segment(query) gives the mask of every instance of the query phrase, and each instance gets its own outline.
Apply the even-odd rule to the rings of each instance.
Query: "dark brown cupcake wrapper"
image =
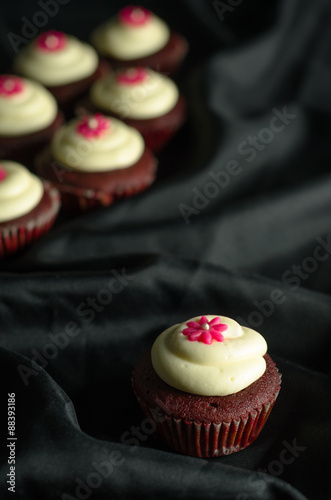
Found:
[[[241,450],[248,446],[257,438],[266,422],[273,407],[276,399],[279,393],[279,390],[270,402],[264,404],[253,411],[248,413],[247,417],[227,422],[214,423],[194,422],[190,422],[180,418],[178,419],[165,414],[158,406],[157,410],[158,420],[154,418],[156,411],[150,408],[138,397],[138,401],[144,414],[156,422],[158,434],[171,448],[180,453],[192,456],[201,457],[215,457],[227,455]]]
[[[19,251],[44,234],[49,231],[55,221],[61,205],[60,196],[58,190],[51,186],[51,185],[48,181],[44,181],[44,185],[48,192],[51,203],[50,209],[46,210],[36,217],[32,219],[25,224],[13,224],[0,230],[0,258],[4,258],[9,255]]]

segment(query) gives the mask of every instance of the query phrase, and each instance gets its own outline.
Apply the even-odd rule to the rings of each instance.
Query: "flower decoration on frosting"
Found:
[[[67,41],[67,37],[65,33],[53,30],[43,33],[37,38],[36,45],[38,49],[43,51],[54,52],[62,50],[66,45]]]
[[[20,93],[24,90],[24,81],[20,78],[15,76],[7,75],[2,75],[4,76],[0,76],[0,96],[6,97],[10,97]]]
[[[130,5],[126,7],[119,12],[119,19],[121,23],[127,26],[134,27],[139,27],[144,25],[148,22],[151,17],[151,12],[147,9],[143,7]]]
[[[105,133],[110,130],[111,124],[111,119],[104,117],[102,114],[98,113],[93,116],[86,116],[78,123],[77,128],[77,132],[82,135],[88,139],[99,138]]]
[[[5,170],[4,169],[0,163],[0,182],[2,182],[7,176],[7,171]]]
[[[141,83],[145,81],[148,77],[148,71],[143,68],[137,67],[135,68],[130,68],[125,70],[118,73],[116,78],[118,83],[121,85],[133,85]]]
[[[224,336],[220,333],[228,329],[227,325],[222,323],[220,317],[215,317],[209,322],[206,316],[202,316],[200,321],[189,321],[187,324],[188,328],[185,328],[182,333],[187,336],[189,341],[195,341],[202,342],[209,345],[213,342],[213,340],[220,342],[224,341]]]

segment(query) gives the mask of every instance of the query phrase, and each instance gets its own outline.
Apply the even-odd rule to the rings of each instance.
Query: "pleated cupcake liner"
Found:
[[[51,207],[47,210],[43,211],[39,215],[22,225],[18,223],[0,229],[0,259],[8,256],[21,250],[49,231],[53,225],[60,209],[61,203],[60,193],[47,181],[43,181],[45,191],[47,191],[49,195],[51,203]]]
[[[152,176],[150,173],[149,177],[142,181],[138,181],[132,185],[124,186],[119,186],[110,193],[98,191],[91,189],[78,189],[61,185],[57,186],[61,193],[62,203],[63,210],[71,214],[83,212],[112,205],[118,199],[130,197],[146,190],[154,181],[156,177],[156,172]]]
[[[146,120],[123,118],[123,121],[128,125],[134,127],[140,132],[144,139],[146,146],[150,148],[155,153],[160,152],[171,140],[177,133],[185,123],[187,116],[187,108],[185,99],[181,94],[177,103],[173,109],[163,116],[154,119]]]
[[[170,141],[174,137],[180,126],[176,127],[171,130],[151,130],[147,132],[141,132],[145,141],[146,146],[150,148],[153,152],[157,153],[161,151]]]
[[[169,447],[178,452],[187,455],[204,458],[211,457],[217,457],[231,454],[239,451],[245,448],[253,442],[258,437],[268,418],[279,393],[279,390],[270,401],[250,412],[245,417],[227,422],[209,423],[188,421],[181,418],[175,418],[164,413],[161,408],[150,408],[140,397],[136,395],[142,411],[145,415],[156,423],[158,433],[161,439],[165,441]],[[157,419],[153,418],[157,413]]]

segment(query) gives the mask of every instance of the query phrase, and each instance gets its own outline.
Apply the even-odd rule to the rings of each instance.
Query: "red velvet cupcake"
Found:
[[[17,77],[12,75],[2,75],[0,78],[0,157],[16,161],[30,167],[37,151],[38,151],[49,142],[55,131],[64,121],[63,114],[59,112],[57,104],[53,96],[40,84],[31,80]]]
[[[241,450],[251,444],[259,435],[269,415],[280,390],[281,377],[275,364],[266,352],[267,348],[265,340],[258,332],[241,326],[230,318],[215,316],[204,316],[194,318],[185,323],[173,326],[161,334],[156,340],[151,350],[141,357],[133,371],[133,388],[143,413],[149,418],[153,420],[160,436],[172,449],[184,454],[200,457],[215,457],[230,454]]]
[[[77,106],[77,113],[95,112],[99,111],[106,114],[111,114],[123,120],[126,124],[135,128],[141,133],[147,146],[155,152],[159,152],[176,133],[183,124],[186,118],[186,104],[175,83],[169,78],[152,70],[138,67],[121,70],[112,73],[108,76],[95,82],[91,88],[89,99]]]
[[[100,62],[98,55],[93,47],[86,43],[82,42],[75,37],[58,31],[51,30],[42,34],[20,51],[14,62],[14,69],[18,74],[35,80],[42,84],[53,94],[61,109],[65,112],[67,117],[73,115],[73,107],[76,102],[88,93],[89,88],[94,81],[108,73],[109,65],[104,61]]]
[[[60,208],[60,193],[48,182],[42,181],[34,175],[29,172],[23,165],[11,161],[3,160],[0,164],[0,259],[4,258],[26,247],[49,230],[53,224]]]
[[[108,60],[113,68],[140,66],[149,67],[166,74],[174,74],[180,66],[188,50],[188,44],[185,38],[177,33],[170,30],[166,23],[148,10],[140,6],[134,6],[130,5],[120,11],[118,15],[100,26],[92,33],[91,40],[100,55]]]
[[[155,180],[157,165],[157,161],[150,149],[146,147],[143,138],[139,132],[116,119],[97,114],[71,120],[57,131],[49,147],[39,154],[35,163],[35,171],[42,177],[51,181],[61,192],[63,208],[71,212],[76,212],[109,205],[119,198],[131,196],[146,189]]]

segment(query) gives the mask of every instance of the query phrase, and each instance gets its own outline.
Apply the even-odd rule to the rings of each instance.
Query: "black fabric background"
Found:
[[[331,497],[329,472],[331,439],[330,362],[331,305],[330,254],[326,249],[330,238],[331,185],[330,162],[331,64],[331,6],[327,0],[237,1],[237,7],[225,12],[223,22],[212,3],[201,0],[144,2],[188,38],[192,49],[177,80],[189,103],[189,122],[159,158],[159,178],[149,191],[102,211],[71,218],[62,213],[51,233],[24,253],[0,264],[0,353],[2,434],[1,451],[1,499],[50,500],[67,498],[116,499],[220,499],[243,500],[300,499],[325,500]],[[177,455],[151,436],[132,393],[130,377],[136,359],[165,327],[202,313],[229,315],[257,328],[266,338],[269,350],[283,374],[282,391],[259,439],[244,451],[222,458],[205,460]],[[86,39],[91,29],[126,3],[122,2],[70,0],[44,28],[58,28]],[[1,2],[1,67],[6,70],[14,54],[7,33],[22,34],[23,16],[31,20],[41,8],[39,2],[7,1]],[[7,492],[6,406],[8,393],[16,392],[17,417],[16,494]],[[239,171],[215,197],[203,201],[187,225],[179,210],[183,203],[192,207],[195,190],[204,191],[213,174],[226,169],[229,161],[236,161]],[[252,160],[239,146],[269,126],[275,114],[285,111],[295,116]],[[86,302],[98,297],[108,303],[92,313]],[[67,340],[66,347],[51,350],[51,335]],[[49,354],[43,369],[32,360],[43,351]],[[108,477],[97,476],[95,466],[108,462]],[[25,385],[19,371],[24,366],[32,369]],[[90,491],[77,490],[79,482],[93,481]],[[102,294],[111,281],[117,289],[113,296]],[[74,338],[59,334],[71,328],[77,328]],[[270,296],[278,303],[271,306]]]

